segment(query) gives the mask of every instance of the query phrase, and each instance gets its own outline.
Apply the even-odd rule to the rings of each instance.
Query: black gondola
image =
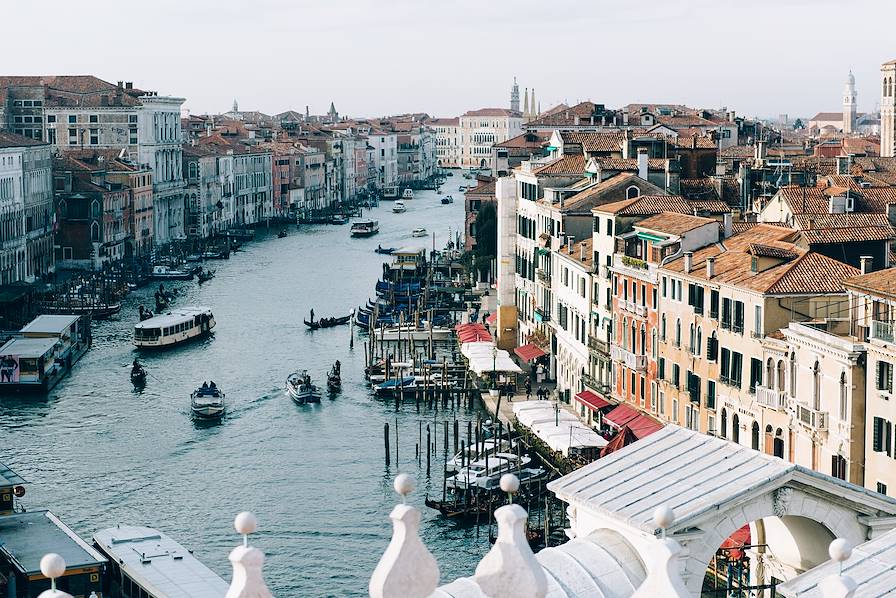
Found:
[[[286,230],[284,229],[280,231],[279,230],[277,237],[279,238],[283,238],[287,236],[288,234]]]
[[[328,328],[349,323],[351,319],[351,314],[346,316],[339,317],[321,318],[316,321],[303,320],[304,324],[311,330],[315,330],[319,328]]]
[[[135,361],[132,367],[130,374],[130,378],[132,383],[136,386],[142,386],[146,383],[147,375],[146,371],[140,364]]]
[[[197,275],[198,280],[199,284],[201,284],[215,277],[215,272],[211,270],[206,270],[204,271],[200,269]]]

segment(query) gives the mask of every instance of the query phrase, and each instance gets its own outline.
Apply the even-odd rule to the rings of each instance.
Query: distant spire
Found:
[[[529,112],[529,99],[528,88],[525,88],[524,103],[523,114],[527,116]]]
[[[534,118],[535,115],[536,105],[535,89],[533,87],[532,92],[531,100],[530,109],[531,107],[531,112],[529,116]]]
[[[516,77],[514,77],[511,93],[510,109],[518,112],[520,108],[520,104],[519,91]]]
[[[234,99],[232,109],[233,112],[237,112],[239,111],[238,107],[238,103],[236,99]]]

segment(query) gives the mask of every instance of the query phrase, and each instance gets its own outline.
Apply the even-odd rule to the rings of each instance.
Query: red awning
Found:
[[[607,401],[593,392],[588,390],[585,390],[575,395],[575,399],[595,411],[612,405]]]
[[[465,324],[460,324],[455,327],[458,338],[461,343],[476,342],[487,342],[492,340],[492,336],[481,323],[469,323]]]
[[[497,320],[497,312],[490,314],[485,320],[486,322],[490,324],[494,324]]]
[[[515,348],[513,352],[527,363],[545,355],[545,352],[535,345],[531,343]]]
[[[600,456],[603,457],[631,444],[637,440],[637,438],[631,430],[626,426],[623,426],[618,432],[601,451]]]
[[[640,415],[631,421],[627,425],[639,440],[661,429],[663,425],[649,417],[644,415]]]
[[[732,534],[721,544],[720,549],[727,550],[731,560],[739,560],[745,557],[743,547],[751,544],[750,527],[748,523]]]
[[[637,418],[641,415],[633,408],[625,404],[620,404],[602,418],[604,421],[617,428],[621,428]]]

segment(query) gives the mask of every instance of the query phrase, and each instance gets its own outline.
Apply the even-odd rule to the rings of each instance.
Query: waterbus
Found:
[[[216,324],[214,317],[210,308],[204,307],[183,307],[142,321],[135,325],[133,343],[140,348],[151,348],[172,346],[207,334]]]

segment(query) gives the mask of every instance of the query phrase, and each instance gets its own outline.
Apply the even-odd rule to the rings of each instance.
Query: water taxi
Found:
[[[358,220],[353,223],[350,230],[351,237],[368,237],[378,233],[379,231],[379,223],[375,220]]]
[[[406,211],[406,207],[403,201],[399,200],[394,203],[394,204],[392,209],[393,213],[402,213]]]
[[[453,197],[450,195],[445,195],[441,200],[442,205],[447,205],[453,203]]]
[[[204,384],[191,393],[191,411],[194,416],[204,419],[221,419],[225,414],[225,394],[212,381],[211,385]]]
[[[289,375],[286,381],[286,389],[287,393],[293,400],[296,404],[315,403],[320,402],[321,394],[318,388],[312,384],[310,375],[304,370],[300,372],[295,372]]]
[[[412,189],[410,188],[405,188],[402,194],[402,199],[406,199],[409,200],[414,198],[414,193]]]
[[[210,308],[204,307],[184,307],[172,310],[169,313],[152,317],[136,324],[134,328],[134,345],[140,348],[151,348],[171,346],[200,337],[208,333],[216,324],[214,317]]]
[[[125,598],[224,598],[229,588],[227,582],[194,557],[193,553],[163,533],[149,527],[121,525],[99,531],[93,537],[93,543],[96,550],[108,559],[108,595],[105,590],[102,595]]]
[[[415,237],[426,237],[428,233],[427,232],[426,228],[420,227],[422,228],[417,228],[412,231],[412,236]]]
[[[181,270],[165,265],[157,265],[153,267],[150,277],[157,280],[192,280],[193,276],[192,272]]]

